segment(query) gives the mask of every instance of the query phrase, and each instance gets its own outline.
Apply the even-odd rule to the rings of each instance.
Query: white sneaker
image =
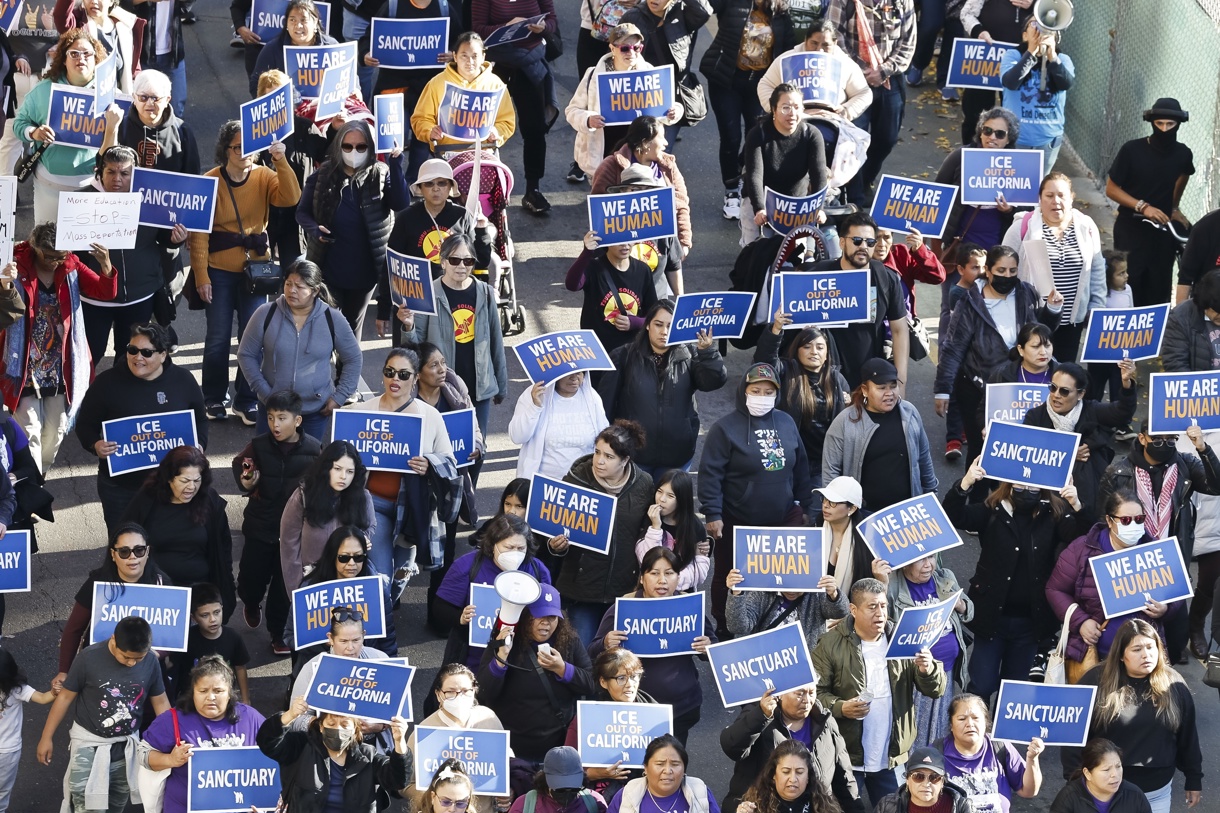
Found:
[[[736,220],[740,218],[741,200],[741,196],[739,192],[735,190],[726,190],[724,197],[723,208],[723,213],[725,218],[731,220]]]

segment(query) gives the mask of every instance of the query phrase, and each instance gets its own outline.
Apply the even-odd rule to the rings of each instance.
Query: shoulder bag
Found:
[[[245,252],[246,259],[243,268],[243,272],[246,278],[247,292],[255,296],[266,296],[278,294],[283,287],[283,273],[279,264],[269,260],[251,260],[248,248]],[[239,229],[244,237],[245,234],[238,205],[231,185],[226,178],[222,178],[230,197]]]
[[[162,813],[164,804],[164,796],[165,786],[172,769],[153,770],[142,765],[137,765],[137,784],[145,813]],[[177,710],[171,708],[175,745],[182,743]]]

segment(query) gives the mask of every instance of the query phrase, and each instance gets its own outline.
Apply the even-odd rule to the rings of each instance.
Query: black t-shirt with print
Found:
[[[136,666],[128,667],[118,661],[110,651],[107,640],[87,647],[76,656],[64,682],[64,688],[77,694],[73,707],[73,720],[91,733],[106,738],[126,736],[138,731],[145,703],[151,698],[165,693],[160,666],[155,655],[150,650]]]
[[[629,258],[626,270],[621,272],[606,260],[604,252],[599,252],[587,267],[580,326],[595,332],[608,352],[631,341],[635,331],[621,331],[612,324],[611,318],[621,310],[629,316],[641,317],[657,300],[650,267],[639,259]],[[616,290],[617,298],[611,290],[611,284]]]
[[[452,316],[455,345],[455,358],[448,360],[457,374],[467,385],[471,392],[476,392],[475,381],[475,329],[477,285],[472,282],[464,291],[451,288],[442,282],[443,291],[449,303]]]

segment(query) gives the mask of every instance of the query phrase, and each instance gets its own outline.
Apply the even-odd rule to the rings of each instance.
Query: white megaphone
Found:
[[[519,620],[524,608],[538,600],[541,595],[541,584],[530,574],[519,571],[504,571],[495,578],[493,585],[501,601],[501,605],[492,632],[492,641],[497,638],[501,629],[507,626],[511,631],[505,640],[505,644],[511,651],[513,635],[512,630]]]
[[[1074,17],[1074,8],[1071,0],[1036,0],[1032,13],[1032,17],[1038,29],[1042,31],[1056,33],[1061,32],[1069,27]],[[1044,54],[1041,60],[1040,90],[1045,92],[1047,85],[1047,60]]]

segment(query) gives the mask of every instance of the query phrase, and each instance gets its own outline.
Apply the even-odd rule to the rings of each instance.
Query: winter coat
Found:
[[[964,691],[968,678],[969,646],[973,641],[974,636],[967,632],[966,626],[974,619],[976,603],[963,591],[962,600],[965,605],[965,612],[960,614],[954,610],[950,614],[950,623],[959,648],[959,655],[954,665],[953,686],[956,692]],[[890,575],[887,590],[890,619],[896,624],[904,610],[915,606],[910,591],[910,586],[904,574],[899,569]],[[936,586],[936,599],[941,600],[947,599],[959,590],[959,583],[954,573],[947,568],[939,566],[934,569],[932,578]]]
[[[1186,372],[1211,370],[1213,361],[1212,345],[1208,338],[1209,331],[1215,327],[1202,311],[1194,299],[1190,299],[1171,309],[1166,323],[1161,350],[1161,361],[1165,372]]]
[[[1087,789],[1083,778],[1069,780],[1056,795],[1050,806],[1050,813],[1097,813],[1098,809],[1096,801]],[[1115,794],[1109,802],[1108,813],[1153,813],[1145,793],[1131,782],[1124,780]]]
[[[570,545],[563,556],[564,563],[555,585],[566,600],[606,604],[635,589],[638,567],[634,547],[639,529],[653,500],[653,479],[633,462],[629,462],[630,470],[627,482],[617,496],[609,553],[603,554]],[[592,471],[592,455],[586,455],[576,461],[563,481],[603,493],[607,490],[597,482]]]
[[[828,429],[823,449],[822,482],[827,483],[841,475],[847,475],[862,483],[864,476],[884,475],[880,472],[864,473],[863,468],[865,455],[872,437],[877,432],[877,424],[854,407],[849,407],[838,414]],[[912,491],[911,497],[935,492],[939,484],[932,463],[929,441],[918,411],[910,402],[903,400],[895,407],[901,411],[903,431],[906,438]]]
[[[475,370],[475,387],[471,395],[475,401],[484,401],[493,398],[506,398],[508,391],[508,377],[502,331],[497,306],[497,295],[486,282],[475,279],[471,282],[476,287],[474,352]],[[416,314],[414,318],[413,340],[417,343],[425,341],[435,344],[450,362],[456,357],[456,344],[451,307],[442,284],[435,280],[433,286],[436,315]]]
[[[655,161],[656,167],[665,183],[674,189],[678,241],[683,247],[690,248],[693,244],[690,210],[690,200],[684,178],[673,155],[663,151]],[[594,171],[587,170],[592,176],[590,194],[607,194],[610,187],[618,185],[623,171],[635,163],[634,158],[629,145],[624,145],[596,165]]]
[[[322,453],[320,440],[302,432],[298,442],[285,455],[283,446],[266,433],[255,436],[248,447],[248,454],[239,454],[233,458],[232,468],[235,481],[241,490],[244,459],[249,455],[259,476],[256,486],[249,492],[242,527],[242,531],[248,545],[253,540],[278,545],[280,533],[280,520],[288,500],[311,463]]]
[[[773,628],[778,618],[767,620],[781,599],[781,594],[777,592],[751,590],[738,593],[729,590],[725,606],[726,626],[735,637],[742,637]],[[821,637],[827,632],[827,619],[841,619],[849,616],[847,591],[839,590],[838,597],[832,602],[824,591],[801,593],[791,614],[783,622],[798,620],[805,635],[808,648],[811,653]]]
[[[1075,231],[1078,245],[1083,260],[1072,314],[1062,314],[1061,325],[1078,325],[1086,321],[1091,310],[1106,307],[1107,288],[1105,262],[1101,252],[1100,234],[1096,224],[1089,216],[1077,210],[1072,210],[1070,228]],[[1016,218],[1003,236],[1003,244],[1018,252],[1019,277],[1024,281],[1032,283],[1036,278],[1031,271],[1031,262],[1026,245],[1032,241],[1041,241],[1043,220],[1040,208],[1036,208]]]
[[[857,697],[866,689],[865,668],[860,639],[852,622],[844,621],[824,635],[811,655],[815,673],[818,677],[818,702],[833,713],[845,741],[851,765],[863,765],[863,721],[846,717],[842,712],[843,702]],[[923,674],[916,668],[914,659],[887,660],[892,699],[892,727],[889,739],[888,768],[904,763],[917,735],[914,692],[918,691],[928,697],[935,698],[943,697],[948,689],[946,675],[942,665],[935,660],[931,674]],[[893,631],[893,624],[887,621],[885,636],[888,640]]]
[[[725,755],[735,763],[727,794],[721,805],[722,811],[735,811],[742,798],[761,773],[773,751],[792,736],[778,707],[771,718],[765,717],[758,702],[743,706],[736,719],[720,732],[720,744]],[[835,797],[844,813],[864,813],[865,808],[856,783],[846,745],[835,718],[823,707],[815,701],[809,717],[812,759],[815,777],[824,793]]]
[[[131,148],[141,155],[141,142],[154,140],[158,149],[151,168],[197,176],[201,171],[201,159],[196,140],[190,127],[174,113],[173,105],[167,105],[160,121],[151,127],[146,126],[140,118],[136,106],[132,105],[120,123],[116,135],[117,143]]]
[[[280,763],[282,792],[287,809],[295,813],[323,813],[327,808],[331,761],[319,733],[311,727],[306,729],[285,727],[279,714],[272,714],[260,728],[256,739],[262,753]],[[413,777],[413,761],[411,751],[401,755],[394,751],[383,753],[366,743],[358,743],[348,752],[343,771],[345,777],[342,809],[347,813],[376,813],[379,809],[379,798],[390,792],[395,795],[410,785]]]
[[[681,789],[690,813],[713,813],[714,798],[704,782],[696,777],[686,774]],[[642,800],[647,789],[647,779],[642,777],[630,781],[610,803],[607,813],[640,813]]]
[[[1026,598],[1034,626],[1040,633],[1049,634],[1057,625],[1044,590],[1056,562],[1056,551],[1078,536],[1083,519],[1068,505],[1058,522],[1045,507],[1034,514],[1028,535],[1021,534],[1014,522],[1010,505],[1006,502],[994,509],[982,502],[990,491],[984,482],[976,483],[969,492],[961,490],[959,479],[943,498],[943,506],[952,524],[958,529],[977,533],[980,553],[974,574],[970,580],[966,595],[974,605],[973,617],[966,624],[978,637],[989,638],[997,634],[1008,594],[1012,574],[1024,545],[1032,583],[1031,595]]]
[[[754,0],[715,0],[710,5],[717,19],[717,33],[701,60],[699,71],[707,78],[710,92],[728,92],[736,74],[740,41],[750,13],[754,8]],[[797,39],[787,7],[782,11],[771,15],[770,23],[773,35],[771,53],[773,58],[789,50],[796,44]]]
[[[490,91],[506,87],[503,81],[492,72],[493,64],[485,61],[474,79],[468,83],[461,76],[452,62],[441,73],[431,79],[424,88],[417,104],[410,116],[410,126],[417,140],[425,144],[429,142],[432,128],[438,126],[437,117],[447,83],[467,90]],[[498,146],[502,147],[516,130],[516,115],[514,105],[506,89],[501,98],[494,126],[499,136]],[[463,144],[444,136],[437,144],[449,146]]]
[[[910,792],[903,783],[896,792],[884,797],[879,801],[874,809],[874,813],[906,813],[915,807],[911,803]],[[973,808],[964,790],[951,780],[946,780],[942,787],[942,795],[948,795],[952,802],[951,813],[972,813]]]
[[[620,19],[620,24],[630,23],[636,25],[644,35],[647,44],[649,37],[661,36],[671,58],[671,64],[675,67],[674,78],[676,83],[691,70],[692,53],[698,31],[705,26],[713,12],[708,0],[678,0],[667,7],[664,22],[653,13],[646,2],[637,2],[634,7],[625,11]]]
[[[714,392],[724,386],[728,376],[723,359],[715,346],[706,350],[693,350],[688,344],[668,348],[663,371],[652,362],[646,336],[640,336],[632,343],[616,349],[610,355],[615,369],[604,374],[597,388],[610,423],[620,418],[638,421],[643,426],[648,443],[636,456],[635,461],[643,466],[680,468],[694,457],[700,423],[695,394],[699,392]]]

